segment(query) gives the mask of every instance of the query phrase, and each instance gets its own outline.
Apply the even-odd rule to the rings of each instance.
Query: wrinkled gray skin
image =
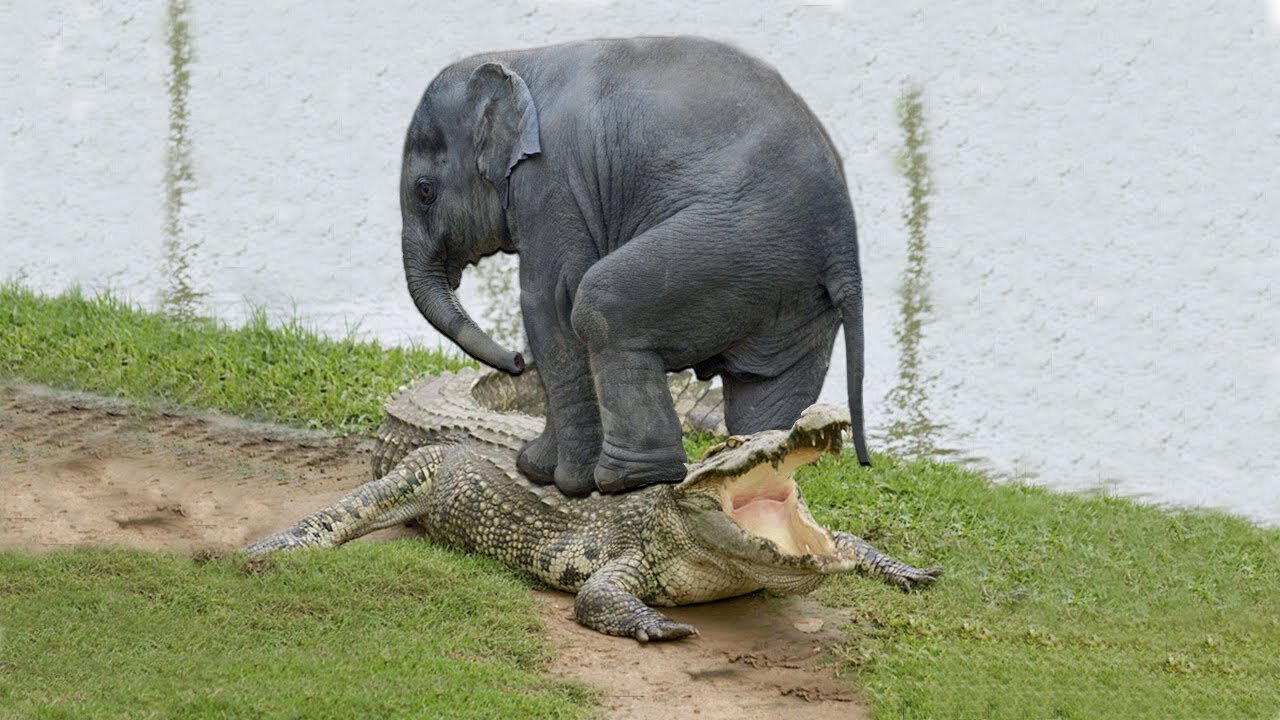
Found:
[[[454,296],[464,267],[494,252],[519,252],[521,303],[527,337],[539,364],[549,404],[547,429],[520,452],[519,466],[533,481],[554,483],[568,495],[620,491],[683,479],[685,458],[664,372],[692,367],[701,378],[723,377],[728,430],[736,435],[789,427],[819,395],[838,328],[844,321],[853,440],[860,461],[868,465],[862,420],[863,343],[861,286],[854,218],[840,161],[818,120],[772,68],[730,47],[702,39],[683,37],[588,41],[538,49],[480,54],[446,67],[428,86],[406,135],[401,184],[403,258],[410,293],[423,316],[477,360],[514,374],[523,370],[524,357],[493,342],[467,315]]]

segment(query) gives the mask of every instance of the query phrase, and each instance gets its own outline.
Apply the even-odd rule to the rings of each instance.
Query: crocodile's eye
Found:
[[[416,186],[419,199],[423,204],[428,205],[432,204],[436,199],[437,195],[433,184],[426,178],[421,177],[416,180]]]
[[[702,460],[706,460],[714,456],[727,449],[733,449],[739,447],[744,443],[746,438],[743,436],[729,436],[726,440],[707,449],[703,455]]]

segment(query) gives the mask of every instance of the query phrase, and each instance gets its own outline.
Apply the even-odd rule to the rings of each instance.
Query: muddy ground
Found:
[[[186,551],[232,549],[287,525],[369,478],[370,442],[245,422],[234,418],[158,410],[25,385],[0,385],[0,550],[43,550],[75,546],[119,546]],[[609,718],[652,718],[861,718],[868,714],[846,681],[838,680],[826,666],[826,649],[839,637],[840,616],[808,600],[755,597],[672,610],[671,615],[700,627],[701,636],[688,641],[647,645],[594,633],[573,623],[571,595],[543,591],[538,594],[547,642],[559,651],[554,671],[599,689]],[[376,532],[361,542],[416,534],[407,527]]]

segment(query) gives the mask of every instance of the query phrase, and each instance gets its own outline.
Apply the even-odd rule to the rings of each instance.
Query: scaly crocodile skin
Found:
[[[515,468],[516,451],[541,430],[542,419],[517,410],[538,409],[542,399],[538,380],[530,371],[520,377],[468,372],[424,378],[392,395],[387,404],[388,417],[379,431],[373,464],[375,478],[330,506],[247,548],[251,556],[300,547],[333,547],[377,529],[416,519],[432,542],[493,557],[557,589],[577,593],[574,612],[579,622],[600,632],[646,640],[682,638],[697,633],[692,626],[675,622],[650,607],[705,602],[765,589],[786,594],[812,591],[830,574],[857,570],[908,589],[935,581],[941,568],[917,569],[881,554],[861,539],[843,532],[829,532],[812,520],[795,485],[787,478],[794,466],[815,461],[823,452],[838,452],[848,415],[827,405],[810,407],[792,429],[729,439],[691,467],[683,483],[648,487],[626,494],[566,498],[553,487],[533,485]],[[718,391],[685,376],[674,376],[671,388],[687,427],[723,432]],[[757,513],[769,518],[786,517],[785,531],[766,521],[759,536],[749,520],[735,521],[731,512]],[[754,485],[740,478],[768,476]],[[762,503],[750,504],[756,495],[767,496]]]

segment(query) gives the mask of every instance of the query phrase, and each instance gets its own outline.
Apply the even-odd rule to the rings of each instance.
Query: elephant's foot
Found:
[[[548,434],[544,432],[521,448],[517,456],[517,468],[532,482],[539,485],[546,485],[554,482],[557,464],[555,437],[548,438]]]
[[[665,450],[645,452],[625,451],[606,443],[594,472],[595,485],[601,492],[610,493],[624,492],[655,484],[681,482],[686,474],[685,455],[682,447],[677,446],[674,450]]]
[[[597,488],[592,473],[593,467],[589,465],[584,466],[568,463],[562,463],[556,467],[554,482],[562,494],[571,497],[582,497],[588,495]]]
[[[556,459],[552,477],[554,484],[561,493],[570,497],[582,497],[590,494],[595,488],[593,473],[600,451],[599,427],[592,426],[584,427],[570,425],[558,432],[557,436],[560,440],[555,453]]]
[[[548,485],[553,483],[562,494],[572,497],[580,497],[590,494],[596,487],[592,472],[595,465],[570,462],[558,462],[555,451],[548,453],[546,448],[551,444],[543,441],[544,435],[525,445],[517,455],[517,468],[532,482],[539,485]]]

